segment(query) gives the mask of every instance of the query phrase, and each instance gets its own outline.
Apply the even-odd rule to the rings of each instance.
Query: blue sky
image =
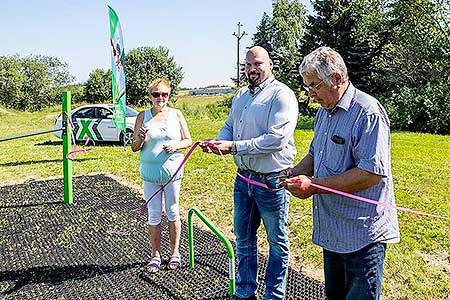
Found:
[[[135,0],[125,1],[106,1],[88,0],[69,1],[43,0],[39,1],[9,0],[1,0],[2,14],[0,32],[3,42],[0,48],[0,55],[9,55],[18,54],[23,57],[32,54],[50,55],[57,57],[62,61],[68,63],[71,74],[75,76],[78,83],[86,81],[90,72],[97,68],[110,69],[110,48],[108,42],[109,35],[107,5],[114,8],[119,17],[123,29],[125,51],[143,46],[157,47],[161,45],[167,47],[177,63],[183,68],[184,76],[181,87],[199,87],[214,84],[231,84],[230,77],[235,76],[236,54],[236,38],[232,35],[237,29],[238,21],[244,25],[241,30],[245,30],[248,34],[241,39],[241,59],[245,53],[245,47],[249,45],[264,12],[272,13],[272,0],[237,0],[219,1],[193,0],[139,1]],[[301,0],[308,5],[306,9],[310,9],[309,0]]]

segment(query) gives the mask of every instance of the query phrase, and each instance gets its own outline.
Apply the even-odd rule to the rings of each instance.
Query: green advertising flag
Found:
[[[112,94],[114,113],[113,119],[115,126],[121,130],[125,135],[126,129],[126,96],[125,73],[124,69],[125,63],[125,54],[123,44],[123,38],[120,23],[117,15],[113,9],[108,5],[109,11],[110,37],[112,73]]]

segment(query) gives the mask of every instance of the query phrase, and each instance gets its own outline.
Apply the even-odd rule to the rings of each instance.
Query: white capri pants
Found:
[[[149,225],[157,225],[161,223],[162,205],[162,195],[164,194],[165,211],[167,216],[168,220],[172,222],[177,220],[180,218],[179,209],[179,201],[181,185],[181,179],[178,179],[171,182],[150,201],[147,206],[148,210],[148,221]],[[144,196],[146,201],[152,196],[154,192],[158,190],[163,185],[160,185],[145,181],[143,181]]]

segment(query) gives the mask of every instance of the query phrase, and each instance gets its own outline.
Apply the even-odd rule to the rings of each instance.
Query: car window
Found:
[[[79,110],[72,115],[72,118],[90,118],[90,119],[94,118],[94,108],[84,108]]]
[[[96,118],[101,119],[106,119],[108,116],[112,116],[113,114],[111,110],[102,107],[98,107],[96,110]]]

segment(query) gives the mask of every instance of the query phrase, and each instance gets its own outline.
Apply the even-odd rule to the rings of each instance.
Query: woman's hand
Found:
[[[167,144],[163,145],[163,149],[165,152],[170,154],[175,152],[179,149],[178,148],[176,144],[178,143],[175,142],[174,142]]]
[[[139,128],[138,137],[140,141],[145,141],[146,137],[146,135],[149,129],[142,127]]]

